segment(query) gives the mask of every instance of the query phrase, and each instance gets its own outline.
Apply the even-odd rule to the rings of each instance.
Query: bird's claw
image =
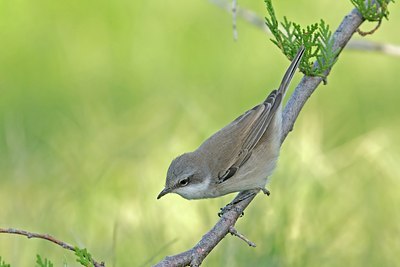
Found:
[[[218,212],[218,216],[221,217],[223,216],[223,214],[233,209],[237,212],[240,212],[240,210],[231,203],[230,203],[225,206],[226,207],[220,208],[220,212]],[[241,212],[240,218],[244,216],[244,212]]]

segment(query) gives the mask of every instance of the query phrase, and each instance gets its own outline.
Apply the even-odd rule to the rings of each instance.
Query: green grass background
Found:
[[[0,2],[0,227],[13,227],[53,235],[69,243],[88,248],[97,260],[103,260],[110,266],[149,266],[167,255],[180,252],[194,245],[216,221],[218,209],[232,199],[232,195],[213,200],[189,201],[173,194],[157,201],[156,196],[162,188],[169,163],[178,154],[195,149],[205,138],[260,101],[278,84],[289,63],[263,32],[242,21],[238,20],[239,42],[232,41],[231,16],[205,0],[181,1],[147,1],[143,0],[87,1],[14,0]],[[257,244],[257,248],[249,248],[239,239],[227,236],[205,261],[203,266],[400,266],[400,113],[400,58],[371,52],[344,51],[331,73],[328,86],[320,86],[308,102],[283,147],[278,167],[269,185],[271,197],[258,196],[238,222],[237,229]],[[0,234],[0,256],[14,266],[33,266],[36,253],[47,257],[57,265],[77,266],[72,253],[47,242]],[[352,8],[350,1],[274,1],[278,17],[286,16],[305,25],[324,18],[334,29]],[[375,34],[364,39],[400,44],[400,11],[397,3],[392,5],[390,17]],[[255,10],[261,17],[267,13],[261,1],[239,1],[239,5]],[[367,22],[362,28],[369,29],[375,25]],[[302,77],[297,74],[294,84]]]

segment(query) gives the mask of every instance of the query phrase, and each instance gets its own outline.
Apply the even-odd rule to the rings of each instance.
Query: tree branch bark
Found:
[[[179,254],[172,256],[168,256],[156,265],[156,267],[189,266],[199,266],[206,257],[229,232],[234,226],[236,222],[246,208],[254,198],[255,194],[250,197],[236,204],[233,204],[233,208],[225,212],[211,230],[205,234],[197,244],[192,248]],[[323,80],[321,77],[312,77],[304,76],[296,88],[285,108],[283,114],[283,130],[282,143],[293,128],[296,120],[302,108],[307,100]],[[343,20],[333,35],[334,43],[334,49],[339,49],[341,52],[353,35],[364,21],[362,16],[357,9],[353,9],[349,14],[345,16]],[[328,76],[330,68],[326,73]]]

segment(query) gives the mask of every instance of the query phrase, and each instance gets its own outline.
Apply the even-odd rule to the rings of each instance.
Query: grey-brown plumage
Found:
[[[294,75],[304,53],[303,46],[298,52],[286,72],[278,89],[272,91],[262,103],[249,110],[203,142],[197,150],[182,155],[173,160],[168,170],[165,189],[159,194],[158,198],[168,193],[176,193],[188,199],[212,198],[234,192],[265,187],[267,179],[275,168],[280,148],[282,116],[282,102],[290,82]]]

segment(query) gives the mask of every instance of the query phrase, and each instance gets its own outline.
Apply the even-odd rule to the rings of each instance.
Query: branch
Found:
[[[246,208],[254,198],[255,194],[248,198],[235,204],[231,204],[232,206],[229,210],[224,213],[214,227],[202,237],[202,239],[192,248],[179,254],[173,256],[167,257],[156,265],[156,267],[173,266],[199,266],[205,258],[228,233],[232,233],[236,222]],[[304,76],[288,102],[283,113],[282,143],[293,128],[295,122],[302,108],[308,99],[322,81],[322,77],[312,77]],[[334,43],[333,49],[339,49],[341,52],[352,36],[364,21],[357,9],[353,9],[348,15],[344,17],[343,21],[333,35]],[[245,192],[241,192],[235,199],[240,197]],[[328,76],[330,68],[326,73]],[[236,203],[235,200],[231,202]],[[245,237],[243,240],[247,240]]]
[[[269,29],[266,26],[265,21],[254,12],[253,11],[236,6],[235,11],[235,13],[246,21],[255,26],[264,30],[265,32],[270,33]],[[231,12],[233,11],[228,1],[226,0],[208,0],[212,3],[230,13]]]
[[[374,51],[381,52],[385,54],[396,56],[400,56],[400,47],[395,45],[389,44],[379,43],[371,41],[361,40],[351,40],[348,45],[347,47],[348,49],[357,50]]]
[[[238,7],[237,0],[233,0],[232,3],[232,10],[231,8],[232,14],[232,18],[233,36],[233,37],[236,42],[238,38],[237,23],[237,11]]]
[[[29,239],[34,238],[43,239],[49,241],[58,245],[65,249],[70,250],[74,252],[76,252],[76,248],[69,244],[59,240],[50,235],[46,234],[41,234],[30,232],[24,230],[20,230],[11,228],[6,229],[0,228],[0,233],[13,234],[25,236]],[[105,266],[104,262],[99,263],[93,259],[93,263],[94,267],[105,267]]]
[[[243,200],[234,205],[234,208],[232,208],[223,213],[220,219],[210,231],[206,233],[198,243],[191,249],[176,255],[169,257],[168,256],[162,261],[154,266],[156,267],[189,266],[196,267],[200,265],[205,258],[218,243],[229,233],[231,229],[234,225],[245,209],[255,197],[255,194]],[[241,195],[239,193],[238,197]]]
[[[355,50],[374,51],[389,55],[396,56],[400,57],[400,46],[392,44],[378,43],[373,41],[365,40],[351,40],[348,44],[346,48],[351,50]],[[240,7],[236,7],[236,11],[237,15],[254,26],[262,30],[268,34],[272,34],[271,33],[265,23],[264,19],[259,16],[254,12],[250,10]],[[232,12],[232,8],[227,0],[208,0],[213,4],[228,12]]]

